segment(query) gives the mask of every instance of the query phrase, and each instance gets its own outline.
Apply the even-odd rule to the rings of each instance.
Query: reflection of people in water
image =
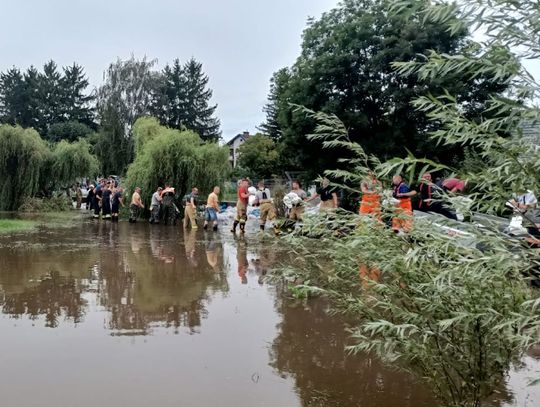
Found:
[[[130,233],[130,238],[131,248],[132,252],[136,254],[139,253],[144,243],[144,241],[141,237],[134,233],[132,233],[131,235]]]
[[[206,255],[207,261],[210,266],[215,272],[219,272],[218,263],[219,262],[218,243],[215,239],[211,238],[208,242],[207,240],[206,251]]]
[[[237,254],[238,274],[241,280],[242,284],[247,284],[248,280],[247,279],[247,274],[249,263],[247,257],[247,246],[244,240],[241,239],[237,241]]]
[[[260,248],[257,254],[257,258],[252,260],[252,262],[255,271],[258,276],[258,282],[261,286],[264,282],[264,279],[269,269],[275,261],[275,251],[272,247],[264,246]]]
[[[196,230],[190,229],[184,229],[184,245],[187,259],[192,266],[196,267],[198,264],[195,251],[196,247]]]

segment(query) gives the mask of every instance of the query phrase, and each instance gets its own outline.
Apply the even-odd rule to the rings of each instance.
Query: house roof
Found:
[[[231,145],[239,138],[243,139],[244,141],[251,137],[252,136],[248,133],[240,133],[238,134],[226,143],[227,145]]]

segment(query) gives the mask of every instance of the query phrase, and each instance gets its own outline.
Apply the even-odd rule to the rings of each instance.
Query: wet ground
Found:
[[[327,314],[327,305],[322,301],[303,303],[292,301],[264,280],[265,273],[282,255],[269,234],[262,240],[254,230],[244,238],[235,238],[228,232],[183,232],[180,228],[109,222],[87,222],[71,228],[0,237],[0,405],[4,407],[167,406],[383,406],[436,406],[428,389],[411,377],[384,366],[376,359],[365,355],[348,356],[342,351],[347,341],[346,322]],[[532,355],[526,359],[530,368],[513,373],[498,405],[536,406],[540,404],[538,389],[525,388],[526,379],[538,373],[538,363]]]

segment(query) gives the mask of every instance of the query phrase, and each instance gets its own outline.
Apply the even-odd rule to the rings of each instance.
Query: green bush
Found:
[[[191,131],[180,131],[159,125],[155,119],[149,118],[142,118],[137,121],[134,127],[135,144],[138,148],[135,160],[128,168],[126,185],[129,193],[133,191],[135,187],[142,187],[143,199],[148,202],[155,189],[166,182],[171,182],[176,189],[178,196],[182,196],[194,186],[198,187],[201,193],[210,192],[213,186],[222,185],[230,170],[228,159],[228,149],[220,146],[216,143],[203,143],[199,136]]]
[[[46,144],[35,130],[31,129],[24,129],[18,126],[0,125],[0,210],[14,210],[20,206],[26,198],[32,196],[38,191],[42,172],[44,164],[50,156],[50,152]]]
[[[69,197],[64,195],[48,198],[26,198],[23,203],[19,208],[19,211],[24,212],[34,213],[53,212],[62,212],[69,211],[72,207],[71,201]]]

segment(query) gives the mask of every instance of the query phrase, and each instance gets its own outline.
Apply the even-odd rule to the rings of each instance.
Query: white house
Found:
[[[247,139],[251,137],[250,133],[246,130],[245,132],[238,134],[227,142],[230,151],[229,158],[231,165],[234,169],[237,165],[238,157],[238,149]]]

